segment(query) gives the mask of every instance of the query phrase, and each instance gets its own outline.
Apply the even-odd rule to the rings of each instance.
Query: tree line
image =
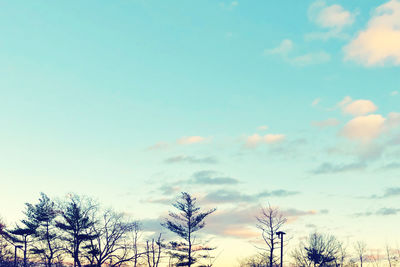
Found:
[[[213,267],[216,259],[213,252],[216,248],[199,239],[197,232],[206,226],[205,219],[217,209],[202,210],[196,203],[196,198],[183,191],[172,205],[174,209],[159,223],[177,238],[166,238],[162,232],[143,236],[143,228],[141,223],[111,209],[105,209],[89,197],[71,194],[64,199],[55,201],[42,192],[36,204],[26,203],[23,218],[12,227],[0,220],[0,266],[40,266],[51,267],[72,266],[76,267],[89,266],[135,266],[159,267],[164,266]],[[313,232],[297,246],[285,254],[286,259],[284,266],[307,267],[333,267],[378,266],[382,263],[390,267],[400,263],[400,250],[393,250],[387,245],[384,256],[369,254],[365,242],[357,242],[354,246],[355,255],[349,255],[347,246],[332,235]],[[290,238],[281,239],[287,219],[279,209],[268,205],[260,210],[259,214],[255,219],[255,225],[260,231],[261,245],[255,245],[256,254],[238,261],[238,267],[279,267],[281,263],[280,250],[287,245]]]
[[[214,209],[203,211],[196,205],[196,199],[184,191],[173,205],[178,212],[169,212],[169,216],[160,224],[176,235],[178,239],[165,242],[161,233],[149,237],[144,243],[139,240],[142,234],[142,228],[141,223],[111,209],[104,209],[97,203],[88,197],[71,194],[65,199],[61,201],[54,201],[42,192],[37,204],[25,203],[24,218],[13,227],[8,227],[0,221],[0,266],[42,266],[51,267],[71,265],[75,267],[88,266],[141,266],[156,267],[161,266],[162,261],[167,262],[167,266],[192,266],[198,262],[198,266],[212,266],[202,262],[211,258],[209,251],[214,249],[203,244],[196,239],[195,233],[205,226],[205,218],[216,210]]]

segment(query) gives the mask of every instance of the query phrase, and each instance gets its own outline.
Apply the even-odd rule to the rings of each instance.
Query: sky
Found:
[[[25,202],[36,202],[41,191],[55,198],[73,192],[87,195],[143,221],[149,231],[156,229],[181,191],[186,191],[197,197],[198,204],[205,209],[216,207],[203,233],[218,248],[216,266],[233,266],[237,260],[255,252],[254,245],[260,237],[255,218],[261,207],[269,204],[280,209],[288,219],[285,229],[295,243],[314,231],[333,233],[351,247],[354,242],[362,239],[373,249],[396,244],[395,236],[399,236],[400,154],[400,1],[341,1],[337,0],[315,1],[223,1],[213,0],[193,1],[113,0],[29,1],[0,1],[0,177],[1,181],[0,214],[9,224],[21,218]]]

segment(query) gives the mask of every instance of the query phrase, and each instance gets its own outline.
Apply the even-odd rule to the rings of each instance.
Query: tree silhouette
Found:
[[[363,263],[365,260],[365,256],[367,249],[366,243],[362,241],[358,241],[355,245],[354,247],[357,254],[358,258],[360,262],[360,267],[363,267]]]
[[[31,250],[34,254],[40,255],[44,261],[47,267],[52,267],[54,259],[56,255],[60,250],[59,241],[58,243],[55,224],[55,220],[59,212],[56,207],[55,203],[45,194],[41,192],[41,196],[38,203],[34,205],[26,203],[27,209],[26,215],[33,224],[35,224],[36,229],[35,236],[36,241]]]
[[[323,267],[327,266],[336,265],[335,262],[337,262],[340,257],[340,249],[342,245],[335,237],[331,235],[326,235],[315,232],[310,234],[305,243],[300,243],[300,247],[294,251],[293,255],[292,255],[296,262],[300,266],[306,266]]]
[[[205,255],[199,255],[196,257],[195,253],[201,251],[208,251],[214,249],[195,243],[194,233],[205,227],[205,218],[217,209],[214,208],[204,212],[201,212],[199,207],[196,206],[196,199],[186,192],[182,192],[180,197],[176,202],[172,204],[180,213],[169,212],[169,218],[166,218],[164,223],[160,224],[164,227],[176,234],[184,240],[183,242],[170,241],[169,247],[172,257],[178,260],[177,266],[191,266],[196,262],[198,257],[208,257]]]
[[[80,254],[81,245],[85,242],[92,240],[97,236],[89,231],[95,222],[93,214],[97,207],[90,199],[76,195],[72,195],[62,210],[62,215],[61,213],[62,220],[56,222],[56,226],[63,234],[61,238],[66,244],[65,250],[71,255],[74,261],[74,267],[78,266],[81,267]]]
[[[115,211],[108,209],[101,213],[98,219],[91,227],[90,230],[94,238],[89,241],[87,246],[84,247],[88,249],[87,253],[90,263],[94,266],[102,266],[107,262],[113,262],[114,266],[118,266],[125,262],[138,260],[137,250],[133,249],[130,249],[129,239],[129,234],[134,233],[139,227],[137,221],[127,221],[122,213],[116,213]],[[130,250],[134,251],[132,256],[132,254]]]
[[[6,226],[1,217],[0,218],[0,266],[6,266],[7,263],[10,262],[10,261],[12,257],[12,250],[10,242],[8,241],[9,237],[9,235],[6,231]]]
[[[10,240],[14,245],[18,244],[22,244],[23,256],[23,266],[26,267],[28,263],[28,255],[29,245],[33,242],[33,238],[36,233],[36,231],[38,227],[36,221],[29,217],[29,210],[28,208],[26,209],[28,210],[23,213],[26,215],[26,218],[21,220],[21,225],[17,224],[16,225],[14,229],[8,231],[8,236]]]
[[[160,233],[156,241],[153,237],[151,241],[147,240],[146,243],[146,256],[148,267],[158,267],[160,262],[161,255],[163,246],[164,246],[162,238],[162,234]]]
[[[281,245],[279,236],[276,233],[281,230],[282,226],[286,223],[287,219],[283,215],[278,208],[274,208],[269,205],[266,207],[261,209],[261,214],[255,217],[258,222],[257,226],[262,232],[262,237],[267,247],[266,249],[260,248],[268,253],[267,254],[269,261],[269,266],[271,267],[275,264],[276,260],[273,253],[276,248]]]

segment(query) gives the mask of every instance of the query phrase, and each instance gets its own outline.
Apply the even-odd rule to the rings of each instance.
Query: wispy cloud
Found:
[[[297,55],[291,55],[294,47],[294,42],[289,39],[284,39],[277,47],[269,49],[264,49],[264,56],[278,55],[285,61],[295,66],[303,67],[305,66],[319,64],[329,62],[331,58],[330,54],[324,51],[318,51]]]
[[[264,55],[279,55],[285,57],[293,50],[294,45],[292,40],[288,39],[284,39],[277,47],[269,49],[265,49],[264,51]]]
[[[239,6],[239,2],[237,1],[233,1],[229,2],[222,2],[219,4],[222,9],[227,10],[232,10],[238,6]]]
[[[200,171],[193,174],[193,178],[190,183],[208,185],[232,185],[237,184],[240,182],[236,179],[231,177],[225,176],[219,176],[219,174],[214,171],[206,170],[204,171]]]
[[[186,136],[177,140],[177,143],[183,145],[189,145],[199,143],[205,142],[207,139],[205,137],[199,136]]]
[[[268,128],[268,126],[264,125],[260,126],[257,128],[259,131],[266,131]]]
[[[362,162],[359,162],[347,164],[334,164],[327,162],[323,163],[315,169],[310,172],[317,175],[322,174],[331,174],[347,172],[351,171],[362,170],[366,168],[366,164]]]
[[[312,107],[313,105],[313,107],[318,105],[321,101],[321,98],[317,98],[313,100],[311,104]]]
[[[308,10],[308,14],[309,20],[316,24],[316,25],[321,28],[325,31],[315,32],[309,33],[305,35],[305,40],[316,40],[314,39],[327,40],[333,38],[348,38],[348,35],[343,33],[343,28],[344,28],[353,24],[355,20],[357,13],[355,12],[351,12],[345,9],[340,5],[337,4],[329,5],[324,1],[319,0],[311,4]]]
[[[267,134],[263,136],[261,136],[258,134],[254,134],[252,135],[247,137],[246,140],[246,146],[250,148],[253,148],[258,146],[262,144],[273,144],[282,142],[285,138],[285,135],[283,134]]]
[[[400,209],[398,208],[385,208],[387,207],[374,211],[369,211],[352,214],[357,217],[369,216],[373,216],[373,215],[377,216],[381,216],[398,215],[396,214],[400,213]]]
[[[243,239],[253,239],[257,237],[261,237],[260,231],[255,227],[257,222],[256,217],[260,212],[261,206],[257,205],[242,205],[234,208],[218,210],[208,218],[207,225],[207,231],[214,234],[224,236],[228,236]],[[291,223],[304,216],[312,216],[317,214],[319,212],[313,211],[300,210],[296,209],[290,208],[281,210],[283,215],[288,218],[288,223]],[[222,222],[229,222],[229,224],[221,223]]]
[[[301,192],[295,191],[289,191],[281,189],[278,190],[266,191],[254,194],[248,194],[235,190],[228,190],[222,189],[208,193],[204,198],[204,201],[210,203],[244,203],[257,202],[263,198],[270,197],[286,197],[296,195]]]
[[[163,161],[166,163],[172,164],[173,163],[182,163],[201,164],[214,164],[218,163],[217,159],[214,159],[216,158],[210,156],[204,157],[200,157],[181,155],[177,155],[179,156],[170,157]]]
[[[325,63],[330,61],[332,59],[331,58],[330,54],[324,51],[319,51],[321,52],[313,52],[293,57],[290,61],[293,65],[300,66],[305,66],[319,64]]]
[[[325,1],[320,0],[311,4],[309,8],[308,13],[309,19],[315,23],[319,26],[325,28],[342,28],[353,24],[355,20],[355,14],[350,12],[351,11],[346,10],[341,6],[337,4],[330,5],[328,6]]]
[[[400,196],[400,187],[389,187],[391,188],[386,188],[383,194],[379,195],[375,195],[375,194],[370,196],[369,198],[374,199],[381,199],[393,197]]]
[[[168,143],[164,142],[159,142],[153,145],[148,147],[147,149],[150,150],[161,150],[165,149],[169,147]]]
[[[332,127],[336,126],[340,124],[340,121],[335,118],[328,118],[328,119],[320,121],[314,121],[310,124],[312,124],[312,126],[320,128],[325,128]]]

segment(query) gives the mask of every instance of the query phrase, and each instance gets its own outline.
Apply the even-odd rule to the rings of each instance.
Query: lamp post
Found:
[[[281,258],[280,267],[283,267],[283,235],[286,234],[286,233],[282,231],[280,231],[276,232],[276,233],[281,240]]]
[[[15,245],[14,261],[14,267],[17,267],[17,248],[20,248],[21,250],[22,246],[20,245]]]

